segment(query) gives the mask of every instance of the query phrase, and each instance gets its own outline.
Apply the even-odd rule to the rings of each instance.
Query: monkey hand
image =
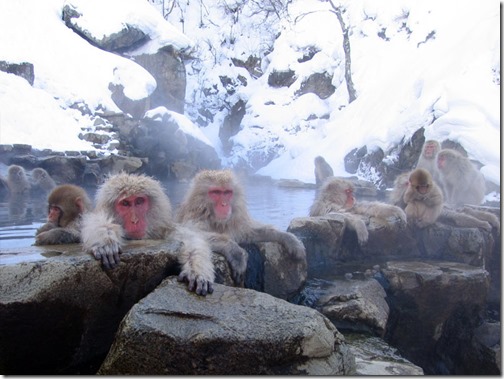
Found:
[[[91,251],[94,256],[97,260],[101,260],[103,268],[107,270],[115,268],[120,262],[120,256],[119,258],[120,249],[120,245],[117,241],[111,240],[106,243],[92,246]]]
[[[188,283],[188,290],[202,296],[213,293],[214,289],[213,288],[213,284],[212,280],[206,279],[201,275],[196,274],[187,272],[182,270],[178,277],[179,283],[184,281]]]
[[[227,259],[229,265],[231,270],[231,275],[234,282],[236,286],[243,287],[245,279],[245,275],[247,267],[248,253],[244,249],[237,245],[235,249],[228,254]]]

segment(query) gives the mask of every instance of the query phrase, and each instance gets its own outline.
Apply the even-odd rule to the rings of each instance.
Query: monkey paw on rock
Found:
[[[97,260],[101,260],[103,268],[107,270],[115,268],[120,262],[120,255],[119,257],[120,250],[120,246],[118,242],[114,241],[109,241],[109,243],[97,246],[96,245],[91,248],[91,251]]]
[[[200,275],[195,275],[182,271],[177,278],[179,282],[188,282],[188,290],[202,296],[213,293],[214,289],[213,288],[213,282],[210,280],[204,278]]]

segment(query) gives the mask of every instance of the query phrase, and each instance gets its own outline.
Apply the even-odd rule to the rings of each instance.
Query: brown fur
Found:
[[[435,184],[429,171],[420,168],[413,170],[409,176],[409,184],[404,194],[403,200],[406,204],[405,211],[409,223],[422,228],[432,224],[438,219],[443,207],[443,195],[439,187]],[[429,186],[425,194],[421,193],[417,190],[417,186]]]
[[[30,189],[30,185],[23,167],[16,165],[11,165],[8,169],[8,174],[7,181],[9,189],[12,194],[27,193]]]
[[[334,175],[332,168],[322,156],[317,156],[314,160],[315,167],[314,171],[316,182],[316,186],[321,186],[325,179]]]
[[[473,165],[468,158],[455,150],[449,149],[443,149],[437,154],[438,167],[442,183],[446,197],[446,202],[451,205],[460,206],[465,204],[480,205],[483,201],[486,190],[485,180],[483,176]],[[444,166],[439,166],[440,160],[445,162]]]
[[[409,178],[410,172],[399,174],[394,181],[394,186],[392,190],[389,195],[389,199],[390,203],[399,207],[402,209],[405,209],[406,205],[403,198],[409,182]]]
[[[363,219],[354,215],[365,216],[370,216],[384,219],[393,218],[406,222],[406,216],[401,208],[396,206],[378,202],[358,202],[353,198],[354,186],[352,182],[348,180],[336,177],[329,177],[323,184],[310,210],[310,216],[322,216],[332,213],[340,213],[344,215],[346,223],[349,227],[357,233],[358,240],[361,245],[367,243],[368,237],[368,231]],[[345,191],[351,191],[352,195],[348,195]],[[348,196],[350,196],[354,199],[349,202]]]
[[[42,191],[50,191],[56,187],[56,184],[47,171],[41,168],[35,168],[32,172],[33,188],[38,189]]]
[[[69,184],[65,184],[57,187],[52,190],[48,197],[48,209],[52,206],[57,207],[61,210],[62,214],[56,224],[50,220],[37,230],[35,245],[46,245],[76,243],[81,242],[81,218],[82,214],[91,210],[92,205],[87,194],[83,188]]]
[[[206,241],[190,230],[175,225],[172,216],[172,210],[170,202],[158,181],[146,176],[121,173],[107,179],[98,190],[96,196],[96,207],[94,211],[84,217],[83,228],[82,232],[84,249],[94,255],[96,259],[101,259],[103,266],[107,269],[116,267],[120,263],[119,253],[125,248],[126,242],[123,237],[124,233],[121,218],[116,215],[115,206],[117,199],[134,195],[145,195],[149,198],[150,206],[146,216],[148,223],[146,238],[151,239],[163,239],[170,238],[182,240],[184,245],[178,257],[182,269],[178,279],[188,281],[190,290],[202,295],[213,292],[214,273],[210,249]]]
[[[247,253],[238,245],[242,243],[277,242],[283,245],[290,255],[297,259],[306,260],[304,246],[293,234],[279,231],[271,226],[263,225],[252,219],[248,211],[242,186],[234,174],[229,170],[206,170],[200,172],[194,177],[189,190],[177,213],[177,221],[205,232],[206,238],[210,243],[213,250],[224,255],[231,267],[234,281],[238,286],[243,284],[247,261]],[[213,204],[208,195],[209,188],[214,186],[227,187],[233,189],[233,196],[231,200],[231,216],[225,221],[217,220],[214,215]]]

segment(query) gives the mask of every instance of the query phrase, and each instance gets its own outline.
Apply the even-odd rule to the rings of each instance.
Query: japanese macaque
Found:
[[[183,242],[183,246],[178,258],[181,268],[178,280],[188,282],[188,289],[204,296],[213,292],[214,271],[211,259],[211,251],[206,241],[192,231],[176,225],[173,220],[171,204],[158,181],[144,175],[136,175],[121,173],[110,177],[98,188],[96,195],[96,205],[95,210],[84,215],[82,231],[82,238],[84,250],[93,254],[95,258],[101,261],[104,268],[109,269],[116,267],[120,262],[120,254],[123,250],[127,240],[154,239],[174,238]]]
[[[316,185],[317,187],[321,185],[327,177],[334,176],[333,171],[331,167],[325,160],[322,156],[317,156],[314,160],[315,167],[314,172],[316,181]]]
[[[92,204],[86,192],[83,188],[69,184],[66,184],[55,187],[48,196],[48,211],[47,222],[36,231],[35,245],[45,245],[62,244],[77,243],[81,242],[81,227],[82,215],[92,209]]]
[[[436,161],[436,157],[437,153],[441,150],[441,146],[439,142],[435,140],[426,140],[422,148],[422,152],[420,156],[416,165],[416,168],[422,168],[427,170],[431,175],[435,183],[441,186],[440,176],[437,166]]]
[[[443,195],[441,189],[435,184],[429,171],[425,169],[419,168],[412,171],[409,176],[408,182],[408,186],[405,190],[403,200],[406,205],[405,210],[407,217],[408,223],[423,228],[436,222],[443,208]]]
[[[367,243],[369,234],[365,223],[360,216],[371,216],[384,219],[392,218],[406,223],[406,215],[402,209],[396,206],[375,201],[371,202],[365,201],[357,202],[354,196],[354,186],[352,182],[342,178],[332,177],[327,179],[322,186],[310,210],[310,216],[321,216],[332,213],[342,213],[345,217],[345,221],[349,228],[356,232],[359,244],[363,245]]]
[[[409,184],[409,178],[410,172],[406,172],[397,176],[394,182],[394,186],[392,190],[389,195],[389,199],[390,203],[401,208],[402,209],[406,209],[406,204],[404,201],[404,194]]]
[[[453,206],[458,206],[466,204],[476,205],[480,205],[484,199],[486,188],[485,180],[483,176],[473,165],[468,158],[456,151],[451,149],[442,149],[437,156],[437,164],[447,203]]]
[[[13,194],[19,194],[28,192],[30,189],[30,184],[27,178],[24,168],[20,166],[16,165],[11,165],[8,169],[8,176],[7,181],[10,193]]]
[[[283,245],[290,255],[297,260],[306,260],[304,245],[291,233],[279,231],[272,226],[264,225],[252,219],[248,212],[243,189],[234,174],[228,170],[206,170],[198,173],[193,179],[189,190],[178,211],[177,221],[203,232],[211,246],[212,250],[225,256],[231,268],[233,279],[236,285],[243,286],[248,254],[239,244],[263,242],[277,242]]]
[[[481,228],[485,230],[490,230],[494,228],[500,233],[500,222],[498,217],[489,212],[467,206],[462,207],[455,210],[445,205],[443,205],[441,212],[437,220],[442,223],[449,224],[461,227],[466,227]],[[399,175],[394,182],[394,188],[390,195],[389,199],[391,203],[405,209],[406,205],[403,198],[409,183],[410,172]],[[407,221],[410,221],[409,216]]]
[[[56,184],[47,171],[42,168],[34,168],[31,174],[32,176],[32,189],[37,190],[44,192],[48,192],[55,188]]]

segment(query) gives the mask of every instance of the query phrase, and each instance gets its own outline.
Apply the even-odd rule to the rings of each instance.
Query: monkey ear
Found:
[[[75,202],[80,211],[80,213],[84,213],[84,209],[85,210],[83,201],[81,197],[77,197],[75,200]]]

